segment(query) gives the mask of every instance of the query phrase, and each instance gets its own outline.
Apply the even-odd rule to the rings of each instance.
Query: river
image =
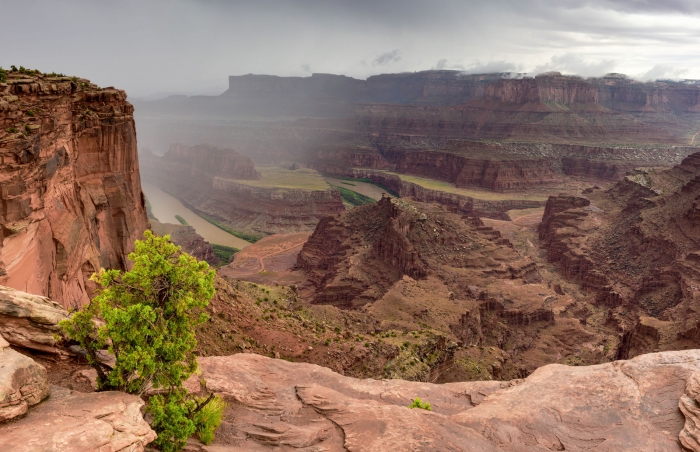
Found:
[[[178,215],[185,219],[189,225],[193,226],[198,234],[202,236],[205,240],[213,244],[223,245],[241,249],[251,244],[222,230],[203,219],[183,205],[180,201],[156,187],[142,181],[142,190],[150,202],[153,215],[162,223],[167,223],[180,224],[174,215]]]

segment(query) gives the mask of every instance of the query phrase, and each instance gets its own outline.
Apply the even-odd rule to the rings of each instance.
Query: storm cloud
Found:
[[[700,32],[697,25],[700,18],[700,3],[696,0],[494,0],[487,2],[472,0],[180,0],[5,0],[0,8],[0,66],[16,65],[83,76],[102,86],[117,86],[137,97],[158,93],[217,94],[227,89],[227,76],[250,73],[307,76],[312,72],[338,73],[360,78],[383,72],[421,71],[433,68],[461,70],[465,72],[513,72],[533,74],[550,70],[592,76],[612,71],[625,73],[636,78],[700,78]]]

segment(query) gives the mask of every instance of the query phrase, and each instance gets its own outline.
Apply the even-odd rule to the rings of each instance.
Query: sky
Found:
[[[308,76],[315,72],[342,74],[362,79],[375,74],[451,68],[469,73],[504,72],[535,74],[552,70],[589,77],[617,71],[641,80],[700,78],[700,0],[258,0],[3,0],[0,6],[0,67],[22,66],[47,72],[53,71],[88,78],[99,85],[123,88],[133,98],[150,98],[172,94],[219,94],[227,89],[229,76],[249,73],[288,76]]]

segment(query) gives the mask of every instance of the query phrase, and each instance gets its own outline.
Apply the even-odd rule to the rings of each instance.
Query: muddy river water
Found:
[[[150,184],[142,182],[142,189],[145,195],[149,200],[153,214],[160,222],[167,223],[180,224],[174,215],[178,215],[185,219],[189,225],[193,226],[198,234],[202,236],[205,240],[213,244],[218,244],[241,249],[251,244],[222,230],[203,219],[183,205],[180,201],[156,187]]]

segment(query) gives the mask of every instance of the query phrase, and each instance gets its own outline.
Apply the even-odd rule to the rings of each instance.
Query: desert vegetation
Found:
[[[204,443],[211,441],[214,429],[220,423],[225,404],[213,395],[204,398],[189,394],[182,383],[197,370],[195,328],[209,318],[204,311],[214,293],[214,273],[207,264],[181,252],[180,248],[171,243],[168,236],[159,237],[146,230],[144,239],[135,243],[135,251],[127,257],[133,262],[133,268],[125,273],[118,270],[102,270],[91,279],[101,287],[98,294],[88,305],[60,324],[68,338],[77,342],[86,353],[86,357],[97,373],[98,390],[117,390],[146,397],[148,401],[147,410],[153,417],[152,426],[159,435],[155,442],[163,451],[180,451],[188,437],[197,433]],[[101,355],[103,349],[115,358],[114,365],[108,366]]]

